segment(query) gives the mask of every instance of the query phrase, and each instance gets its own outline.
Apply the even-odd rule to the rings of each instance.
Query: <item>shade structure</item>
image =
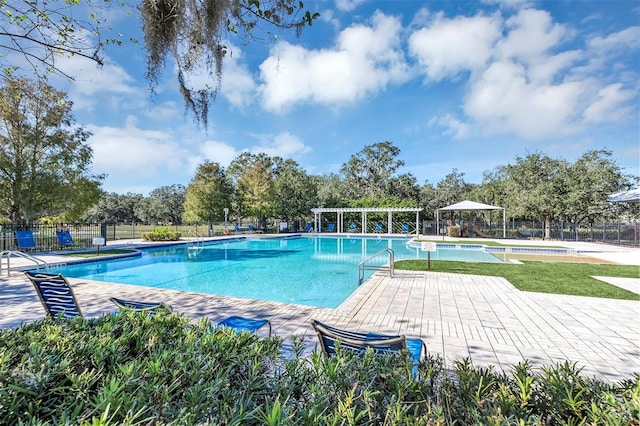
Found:
[[[503,210],[503,238],[506,238],[506,209],[502,207],[490,205],[472,201],[466,200],[436,210],[436,229],[439,230],[439,211],[466,211],[489,210]]]
[[[607,199],[607,201],[617,203],[617,202],[636,203],[640,203],[640,188],[620,192],[610,195]]]
[[[360,208],[314,208],[310,210],[314,213],[314,228],[316,231],[320,231],[321,219],[321,215],[324,213],[336,213],[337,217],[337,232],[340,233],[344,232],[344,213],[361,213],[361,219],[362,233],[367,233],[367,213],[387,213],[387,227],[388,233],[391,233],[392,225],[392,217],[393,213],[405,212],[415,212],[416,216],[415,229],[416,236],[419,234],[419,213],[423,208],[403,207],[364,207]]]

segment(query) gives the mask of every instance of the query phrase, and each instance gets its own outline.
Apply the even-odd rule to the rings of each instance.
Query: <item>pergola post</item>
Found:
[[[311,209],[314,215],[314,223],[316,232],[321,232],[321,217],[322,213],[336,213],[336,223],[337,233],[344,233],[344,212],[355,213],[361,213],[361,225],[363,234],[367,234],[367,213],[387,213],[388,217],[387,222],[388,234],[392,234],[393,226],[393,213],[398,212],[416,212],[416,235],[419,235],[419,213],[423,208],[395,207],[386,207],[374,208],[366,207],[364,208],[315,208]]]

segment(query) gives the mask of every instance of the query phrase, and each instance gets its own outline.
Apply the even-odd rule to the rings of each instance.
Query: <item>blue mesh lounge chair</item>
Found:
[[[127,300],[111,297],[110,299],[120,310],[126,309],[130,309],[137,312],[141,312],[145,311],[151,313],[156,313],[160,309],[164,309],[170,312],[173,311],[171,306],[162,302],[143,302]]]
[[[407,223],[403,223],[401,229],[403,234],[405,234],[409,233],[409,225]]]
[[[61,274],[40,273],[27,271],[25,274],[33,284],[47,314],[53,317],[71,318],[82,315],[74,293],[67,279]],[[165,308],[171,311],[171,307],[161,302],[145,302],[129,301],[121,299],[110,298],[120,309],[125,308],[132,309],[136,311],[150,311],[154,312],[160,308]]]
[[[47,314],[53,317],[70,318],[82,315],[81,311],[71,287],[65,277],[61,274],[55,275],[56,274],[34,273],[27,271],[25,274],[33,284],[44,308]]]
[[[264,231],[260,230],[256,230],[252,225],[248,225],[248,228],[249,232],[254,233],[261,233]]]
[[[382,225],[381,223],[377,223],[375,227],[375,232],[380,233],[383,231]]]
[[[68,230],[60,230],[55,232],[60,246],[73,246],[74,244],[73,238]]]
[[[426,346],[421,339],[408,339],[403,335],[385,335],[371,332],[365,333],[350,331],[336,328],[320,322],[316,320],[312,320],[311,322],[318,336],[322,352],[327,356],[335,355],[337,344],[341,349],[348,350],[352,350],[360,353],[364,351],[369,347],[376,353],[380,354],[389,353],[394,353],[404,349],[408,350],[413,361],[415,375],[417,371],[417,365],[424,353],[426,353]]]
[[[349,226],[349,232],[356,232],[356,224],[352,223]]]
[[[306,225],[304,229],[306,233],[312,232],[313,225],[309,223],[309,224]]]
[[[335,224],[333,223],[329,223],[327,227],[327,232],[334,232],[335,228]]]
[[[238,332],[246,331],[251,332],[257,332],[261,328],[266,325],[268,325],[269,329],[268,335],[271,336],[272,327],[270,321],[265,319],[254,319],[237,316],[231,316],[215,325],[218,327],[225,327],[230,328]]]
[[[83,316],[74,293],[67,279],[61,274],[35,273],[28,271],[24,273],[33,284],[47,314],[53,317],[69,318]],[[238,331],[247,331],[254,332],[265,325],[269,324],[269,337],[271,333],[271,323],[267,320],[262,320],[231,316],[220,322],[218,326],[228,327]],[[161,302],[141,302],[114,298],[110,298],[112,302],[121,309],[131,309],[138,312],[146,311],[153,314],[159,309],[166,309],[171,312],[171,306]]]
[[[17,244],[19,249],[25,251],[29,250],[33,251],[37,248],[32,230],[25,230],[23,231],[15,231]]]

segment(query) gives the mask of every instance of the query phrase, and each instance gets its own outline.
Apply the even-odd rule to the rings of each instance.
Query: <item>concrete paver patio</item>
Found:
[[[271,319],[274,334],[287,339],[294,335],[307,336],[307,349],[311,352],[317,341],[308,320],[314,318],[344,328],[402,334],[423,339],[430,354],[440,354],[448,365],[467,356],[475,366],[491,365],[507,370],[513,365],[526,359],[538,367],[568,360],[576,363],[588,375],[611,381],[627,378],[640,373],[640,301],[631,301],[523,292],[518,290],[503,278],[429,272],[397,271],[393,279],[378,272],[336,309],[329,309],[253,300],[74,279],[70,279],[84,315],[90,317],[114,311],[115,307],[108,299],[112,296],[143,300],[160,300],[170,303],[175,310],[195,320],[206,316],[215,322],[231,314]],[[14,327],[44,317],[44,311],[33,288],[23,274],[14,271],[11,277],[0,277],[0,328]],[[635,254],[640,262],[640,250],[630,249]],[[625,285],[637,286],[639,279],[631,282]]]

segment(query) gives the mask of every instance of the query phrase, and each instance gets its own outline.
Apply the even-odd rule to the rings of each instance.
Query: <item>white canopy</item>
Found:
[[[466,200],[446,207],[444,207],[436,210],[436,229],[439,229],[439,211],[464,211],[487,210],[503,210],[503,238],[506,238],[506,209],[501,207]]]
[[[626,191],[619,192],[611,195],[607,198],[607,202],[630,202],[634,203],[640,202],[640,188]]]
[[[500,209],[505,210],[501,207],[485,204],[466,200],[446,207],[444,207],[437,210],[442,211],[461,211],[484,210],[495,210]]]

